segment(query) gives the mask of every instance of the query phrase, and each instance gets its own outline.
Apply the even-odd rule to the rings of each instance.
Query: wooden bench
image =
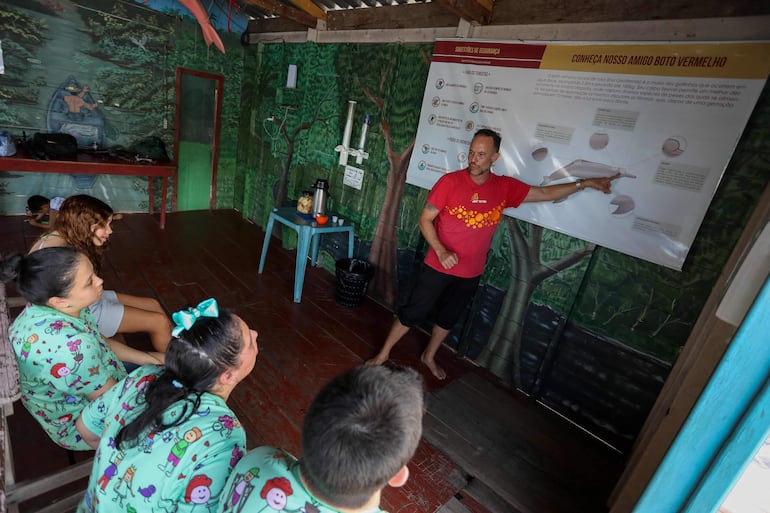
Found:
[[[7,417],[13,413],[13,403],[21,396],[17,363],[9,339],[9,308],[22,305],[24,301],[19,298],[7,298],[4,284],[0,283],[0,407],[2,411],[2,420],[0,424],[0,513],[18,513],[20,503],[77,481],[90,475],[93,459],[74,464],[51,474],[17,483],[15,478],[13,454],[10,435],[8,428]],[[53,502],[36,510],[35,513],[65,513],[75,510],[86,490],[79,489],[63,497],[57,497]]]

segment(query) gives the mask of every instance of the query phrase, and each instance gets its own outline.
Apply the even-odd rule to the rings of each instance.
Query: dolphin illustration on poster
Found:
[[[617,174],[621,177],[636,178],[636,175],[629,173],[623,168],[610,166],[605,164],[585,160],[581,159],[577,159],[545,176],[541,185],[545,185],[551,182],[570,177],[585,179],[590,178],[607,178]]]

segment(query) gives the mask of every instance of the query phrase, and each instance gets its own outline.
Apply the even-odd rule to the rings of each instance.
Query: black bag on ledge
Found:
[[[75,137],[66,133],[43,133],[37,132],[30,139],[25,141],[25,147],[31,156],[36,159],[43,160],[74,159],[77,155],[77,141]]]
[[[135,160],[138,162],[144,162],[153,163],[157,161],[165,161],[169,160],[168,154],[166,150],[165,145],[162,139],[156,136],[150,136],[139,140],[134,143],[131,148],[135,155]]]

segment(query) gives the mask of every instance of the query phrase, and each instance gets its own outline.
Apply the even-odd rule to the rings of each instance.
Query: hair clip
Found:
[[[183,384],[177,380],[175,379],[170,383],[176,388],[181,389],[183,388]]]

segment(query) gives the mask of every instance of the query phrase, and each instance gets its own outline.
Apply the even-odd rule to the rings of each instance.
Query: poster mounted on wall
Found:
[[[582,178],[620,174],[609,196],[589,189],[558,203],[526,203],[518,208],[506,210],[505,214],[680,271],[710,202],[770,72],[770,43],[689,43],[673,44],[635,43],[520,43],[448,39],[436,41],[425,91],[415,145],[407,175],[407,183],[430,189],[442,174],[467,167],[467,150],[474,132],[484,127],[502,134],[501,155],[492,169],[497,174],[515,177],[531,185],[558,184]]]

